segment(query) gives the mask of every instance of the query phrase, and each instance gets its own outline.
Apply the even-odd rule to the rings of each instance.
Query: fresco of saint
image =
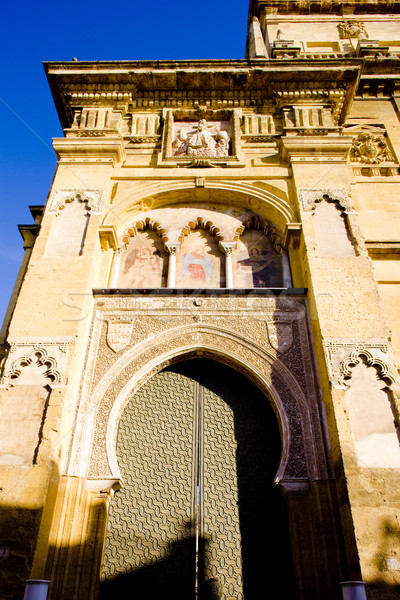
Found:
[[[220,253],[214,240],[208,239],[204,232],[196,231],[184,240],[177,261],[177,272],[178,274],[177,287],[184,288],[219,288],[221,285],[221,260]]]
[[[273,247],[271,243],[264,233],[255,230],[251,230],[244,233],[238,243],[237,251],[234,262],[235,266],[234,283],[235,287],[240,288],[250,288],[283,287],[282,261],[280,256]]]
[[[141,232],[132,238],[121,260],[120,272],[118,284],[120,288],[132,288],[137,289],[166,287],[167,258],[161,240],[152,232]]]

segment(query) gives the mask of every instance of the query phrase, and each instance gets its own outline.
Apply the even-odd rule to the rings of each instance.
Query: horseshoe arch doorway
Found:
[[[286,509],[281,494],[272,486],[281,456],[281,437],[276,417],[270,404],[260,390],[242,374],[214,360],[200,358],[179,362],[156,374],[137,391],[127,403],[120,419],[117,438],[117,456],[124,483],[123,489],[117,492],[110,505],[103,560],[100,599],[107,600],[117,597],[134,597],[139,600],[157,600],[161,597],[167,600],[257,600],[261,590],[279,580],[282,597],[295,597]]]

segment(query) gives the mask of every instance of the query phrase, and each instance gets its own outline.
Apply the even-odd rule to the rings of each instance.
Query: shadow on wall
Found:
[[[38,531],[42,511],[38,509],[27,509],[2,505],[0,509],[0,545],[1,549],[0,562],[0,600],[21,600],[24,594],[25,582],[30,576]]]
[[[124,573],[102,582],[100,588],[99,600],[113,600],[119,597],[130,597],[134,595],[137,599],[156,600],[163,598],[167,600],[187,600],[195,597],[196,579],[199,583],[199,592],[202,598],[210,600],[219,596],[212,593],[212,582],[204,582],[204,552],[207,542],[203,537],[199,541],[199,554],[196,562],[196,537],[192,531],[192,523],[188,522],[182,537],[168,544],[164,549],[163,556],[138,569],[128,570]],[[198,571],[196,577],[196,566],[198,566]]]
[[[400,529],[398,523],[392,520],[386,519],[382,525],[382,531],[380,548],[375,557],[375,566],[378,571],[382,573],[382,577],[369,583],[367,589],[369,593],[369,598],[384,600],[397,600],[400,596],[400,584],[392,583],[393,579],[398,577],[400,569],[400,557],[398,550],[400,547]],[[397,489],[393,487],[393,492]]]

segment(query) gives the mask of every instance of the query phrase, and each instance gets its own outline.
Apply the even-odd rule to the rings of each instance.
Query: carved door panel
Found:
[[[214,361],[199,359],[178,364],[156,375],[139,390],[126,406],[119,425],[117,453],[125,487],[117,493],[110,505],[102,572],[101,599],[115,598],[119,594],[141,600],[157,600],[161,597],[176,600],[226,600],[233,598],[250,600],[257,599],[269,565],[274,573],[273,555],[279,551],[274,522],[280,518],[271,499],[272,482],[279,463],[280,451],[280,436],[275,417],[269,404],[259,390],[239,373]],[[264,550],[260,554],[260,539]]]

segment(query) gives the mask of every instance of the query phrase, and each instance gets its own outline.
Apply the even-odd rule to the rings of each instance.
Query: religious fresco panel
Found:
[[[176,285],[177,288],[188,288],[192,289],[201,288],[215,288],[224,287],[223,255],[219,249],[217,241],[210,235],[204,231],[196,230],[183,240],[180,251],[177,256],[177,261],[176,274],[177,272]]]
[[[121,258],[121,262],[118,280],[118,287],[125,288],[155,288],[166,287],[168,263],[168,257],[163,245],[162,241],[152,230],[139,233],[131,239],[126,249]]]
[[[268,238],[262,231],[258,230],[245,231],[238,241],[236,250],[233,255],[233,275],[235,288],[258,288],[283,287],[282,258],[277,252]]]

